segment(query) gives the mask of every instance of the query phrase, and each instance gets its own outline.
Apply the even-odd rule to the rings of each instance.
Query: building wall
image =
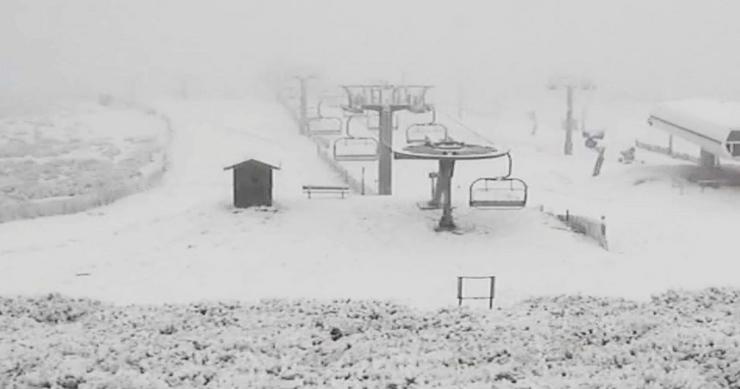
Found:
[[[234,205],[239,208],[244,208],[252,206],[259,206],[261,205],[268,206],[272,205],[272,171],[270,167],[258,164],[245,164],[234,169]]]

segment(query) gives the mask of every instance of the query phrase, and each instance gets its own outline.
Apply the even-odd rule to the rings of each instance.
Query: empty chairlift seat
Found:
[[[525,207],[527,202],[528,186],[523,180],[517,178],[501,177],[483,177],[472,182],[469,189],[469,205],[476,208],[495,209],[517,209]]]
[[[346,137],[344,138],[340,138],[335,141],[333,147],[333,156],[335,161],[376,161],[378,158],[378,142],[374,138],[366,137]]]
[[[425,123],[417,124],[419,123],[408,126],[406,130],[406,142],[409,143],[440,142],[448,138],[448,131],[447,127],[439,123]]]
[[[337,117],[314,117],[307,120],[308,129],[309,133],[313,135],[337,135],[343,133],[343,123],[341,118]]]

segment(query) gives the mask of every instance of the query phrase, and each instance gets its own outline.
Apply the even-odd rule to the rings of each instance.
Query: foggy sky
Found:
[[[606,93],[646,99],[656,99],[699,95],[740,99],[740,1],[700,0],[514,0],[510,1],[380,0],[212,0],[0,0],[0,98],[7,100],[31,96],[94,95],[101,92],[139,94],[171,93],[184,85],[196,93],[241,94],[253,87],[256,82],[297,70],[313,72],[334,83],[349,83],[381,80],[436,84],[449,91],[460,83],[472,94],[524,95],[542,89],[548,77],[558,73],[588,76]]]

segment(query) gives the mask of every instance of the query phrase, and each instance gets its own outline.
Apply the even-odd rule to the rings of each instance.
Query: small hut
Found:
[[[234,206],[238,208],[245,208],[253,206],[272,206],[272,190],[273,186],[272,171],[280,168],[271,164],[254,159],[249,159],[244,161],[224,168],[224,170],[233,170],[233,186]]]

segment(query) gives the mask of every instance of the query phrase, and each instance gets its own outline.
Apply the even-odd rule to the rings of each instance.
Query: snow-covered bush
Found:
[[[0,120],[0,222],[15,219],[76,212],[107,203],[150,186],[165,168],[164,150],[168,141],[169,124],[158,115],[148,114],[144,110],[87,108],[58,112],[45,118],[17,119]]]
[[[86,300],[65,299],[60,297],[0,299],[0,382],[0,387],[148,388],[241,387],[259,388],[292,387],[415,388],[438,387],[489,388],[740,388],[739,290],[714,288],[698,292],[666,292],[643,304],[624,300],[576,296],[533,298],[513,307],[492,312],[456,308],[425,312],[388,302],[339,300],[330,302],[267,300],[251,305],[217,302],[182,305],[114,307]]]

